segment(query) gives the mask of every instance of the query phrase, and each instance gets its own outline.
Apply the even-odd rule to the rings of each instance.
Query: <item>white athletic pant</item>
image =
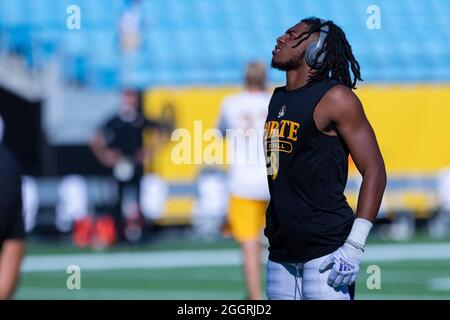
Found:
[[[320,264],[329,256],[327,255],[304,263],[279,263],[268,260],[267,264],[266,279],[266,293],[269,300],[352,300],[354,295],[354,285],[350,286],[342,286],[335,289],[327,284],[327,279],[331,271],[331,268],[321,274],[319,271]]]

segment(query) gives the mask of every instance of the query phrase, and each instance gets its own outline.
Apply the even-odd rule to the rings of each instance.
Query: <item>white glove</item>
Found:
[[[357,247],[347,242],[345,242],[340,248],[328,256],[328,257],[320,266],[319,271],[324,272],[330,268],[332,269],[327,280],[327,284],[336,288],[340,286],[346,286],[354,284],[357,278],[360,267],[360,264],[363,257],[363,249]]]

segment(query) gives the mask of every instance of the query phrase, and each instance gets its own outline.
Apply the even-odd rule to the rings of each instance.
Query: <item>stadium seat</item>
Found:
[[[373,3],[368,0],[348,0],[345,6],[333,0],[302,1],[288,0],[282,2],[249,0],[197,0],[187,1],[165,0],[142,1],[142,14],[143,20],[142,43],[135,57],[145,57],[136,59],[128,76],[139,80],[141,86],[172,84],[188,85],[221,83],[236,84],[241,81],[242,66],[249,60],[259,60],[269,63],[276,37],[301,18],[313,15],[331,19],[343,27],[361,65],[364,80],[372,82],[433,81],[450,81],[450,18],[450,2],[438,0],[422,1],[382,1],[378,3],[382,13],[382,25],[380,30],[370,30],[366,27],[367,7]],[[128,1],[78,0],[82,15],[82,30],[69,30],[65,28],[66,10],[72,1],[32,0],[5,0],[0,2],[0,27],[1,49],[21,53],[30,65],[43,66],[51,55],[60,54],[77,62],[63,65],[64,74],[85,79],[93,79],[88,82],[95,86],[114,88],[119,82],[121,71],[118,23]],[[281,82],[284,78],[275,71],[269,71],[271,83]]]

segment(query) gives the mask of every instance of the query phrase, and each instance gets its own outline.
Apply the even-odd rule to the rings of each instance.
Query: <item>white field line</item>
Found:
[[[89,273],[83,274],[83,278],[87,281],[94,279],[109,280],[113,281],[119,278],[129,281],[168,281],[166,280],[175,281],[182,279],[183,281],[208,282],[224,282],[228,283],[233,282],[238,283],[242,283],[243,279],[243,275],[239,272],[227,272],[224,274],[217,270],[210,268],[199,268],[191,269],[187,272],[180,273],[174,277],[173,269],[169,268],[166,273],[156,272],[152,272],[152,269],[141,269],[141,272],[131,272],[127,269],[122,270],[123,272],[117,269],[115,273],[91,270]],[[60,279],[62,274],[63,278],[67,274],[59,272],[46,272],[39,274],[39,279],[48,279],[46,280]]]
[[[446,277],[448,278],[434,278],[429,281],[429,286],[431,290],[438,291],[450,291],[450,277]]]
[[[378,245],[371,245],[367,246],[364,261],[396,261],[419,260],[450,260],[450,243],[423,243],[425,244],[416,243],[414,244],[400,244]]]
[[[146,269],[192,267],[219,266],[238,266],[241,262],[241,255],[238,249],[219,249],[217,250],[190,250],[161,252],[119,253],[79,254],[47,255],[39,256],[27,256],[22,266],[22,272],[29,272],[58,271],[65,270],[70,265],[78,265],[83,270]],[[450,260],[450,244],[405,244],[383,245],[371,245],[366,248],[364,262],[380,262],[418,260]],[[267,256],[263,256],[263,261],[266,261]]]
[[[97,254],[87,254],[36,256],[30,256],[25,259],[22,269],[23,272],[32,271],[55,271],[66,270],[67,266],[72,265],[76,265],[80,266],[81,270],[92,270],[154,268],[204,267],[205,266],[235,266],[239,264],[240,260],[240,251],[234,250],[212,250],[190,251],[153,252],[143,253],[119,253]]]

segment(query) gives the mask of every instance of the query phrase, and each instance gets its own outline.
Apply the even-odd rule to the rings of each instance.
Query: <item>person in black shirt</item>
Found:
[[[10,299],[14,292],[19,278],[21,261],[24,253],[25,241],[25,234],[22,210],[21,174],[17,163],[13,156],[4,146],[0,145],[0,247],[0,299]]]
[[[143,142],[144,131],[154,129],[158,134],[162,126],[157,122],[146,118],[141,114],[139,95],[135,90],[128,89],[123,91],[121,105],[118,114],[109,119],[94,135],[91,141],[91,149],[99,161],[105,166],[113,170],[113,177],[118,183],[119,198],[114,213],[114,217],[118,231],[119,239],[133,241],[138,239],[140,235],[139,233],[128,234],[122,226],[123,214],[126,214],[128,222],[133,222],[133,226],[140,220],[139,203],[139,191],[140,181],[143,174],[143,166],[147,161],[151,161],[153,154],[152,150],[148,147],[144,147]],[[127,208],[135,208],[130,211],[124,208],[128,204]]]
[[[271,198],[267,208],[265,234],[269,240],[269,259],[267,265],[266,287],[268,299],[352,299],[367,236],[377,215],[386,183],[385,166],[373,131],[365,115],[359,98],[353,93],[357,80],[361,80],[360,69],[342,29],[332,22],[314,18],[307,18],[290,28],[279,38],[273,51],[272,67],[286,72],[286,86],[275,89],[270,102],[265,128],[265,144],[268,163],[268,181]],[[359,195],[356,218],[346,200],[344,193],[348,172],[348,157],[350,153],[363,179]]]

